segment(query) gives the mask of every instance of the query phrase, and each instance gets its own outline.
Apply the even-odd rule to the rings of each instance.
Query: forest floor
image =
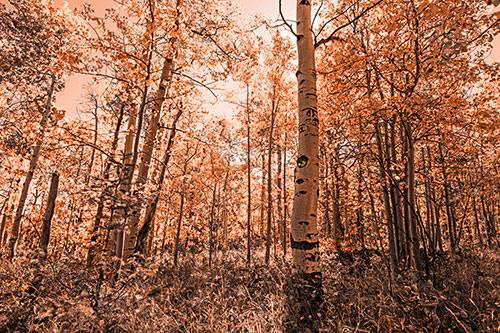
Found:
[[[286,283],[290,268],[290,262],[274,259],[270,267],[255,264],[247,267],[242,257],[243,250],[222,253],[211,271],[203,254],[181,257],[179,268],[171,268],[171,257],[150,259],[139,264],[127,275],[123,269],[117,277],[115,270],[102,265],[88,271],[82,258],[68,255],[52,260],[43,261],[27,252],[12,262],[2,253],[0,269],[0,332],[281,332],[285,313]],[[498,250],[474,249],[450,256],[442,253],[431,265],[429,279],[425,283],[413,273],[402,273],[391,278],[382,258],[375,251],[339,252],[324,251],[322,258],[325,294],[322,315],[321,332],[390,332],[394,331],[425,332],[500,332],[500,255]],[[261,252],[255,256],[257,262],[262,261]]]

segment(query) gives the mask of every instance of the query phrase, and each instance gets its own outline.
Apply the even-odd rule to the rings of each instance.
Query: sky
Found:
[[[82,90],[82,85],[86,84],[89,80],[81,75],[74,75],[67,80],[65,89],[56,96],[56,103],[57,107],[67,111],[67,114],[75,114],[78,105],[77,101],[80,97]],[[260,13],[271,19],[277,19],[279,14],[278,7],[279,0],[237,0],[241,8],[243,16],[254,13]],[[102,15],[105,9],[110,7],[114,4],[114,0],[55,0],[56,4],[61,5],[66,1],[71,8],[80,7],[83,3],[88,2],[92,4],[95,10],[97,15]],[[290,19],[295,19],[295,12],[294,7],[296,4],[295,0],[282,0],[283,6],[284,16]],[[229,106],[225,105],[221,107],[225,109]]]
[[[70,114],[75,114],[78,100],[82,91],[82,85],[86,84],[89,80],[81,75],[73,75],[66,83],[66,87],[56,98],[56,104],[58,108],[65,110]],[[237,0],[241,8],[243,16],[253,13],[260,13],[271,19],[277,20],[279,14],[278,7],[279,0]],[[90,2],[93,6],[98,16],[104,14],[104,9],[113,6],[114,0],[55,0],[56,4],[61,5],[66,1],[71,8],[79,7],[86,2]],[[286,18],[294,20],[295,16],[295,12],[294,8],[296,4],[296,0],[282,0],[283,6],[283,11]],[[493,42],[494,48],[492,53],[489,58],[491,62],[496,61],[500,61],[500,35]],[[0,3],[5,3],[7,0],[0,0]]]

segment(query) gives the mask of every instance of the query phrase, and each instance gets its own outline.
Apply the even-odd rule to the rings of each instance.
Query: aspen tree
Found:
[[[169,40],[167,51],[164,61],[160,79],[160,83],[153,102],[152,115],[149,119],[148,130],[145,138],[145,142],[142,150],[136,184],[138,194],[143,191],[148,178],[149,169],[157,135],[162,108],[165,100],[167,91],[171,82],[178,40],[177,36],[179,28],[180,7],[182,6],[182,0],[177,0],[177,15],[175,27],[173,35]],[[137,203],[129,218],[128,225],[128,230],[125,242],[123,257],[124,261],[133,253],[136,246],[137,235],[138,227],[142,205]]]
[[[319,122],[317,106],[316,75],[315,59],[311,17],[311,0],[297,0],[297,33],[298,67],[297,73],[298,89],[299,134],[298,143],[298,155],[295,176],[295,191],[291,224],[291,245],[294,265],[296,272],[295,298],[296,306],[294,315],[303,318],[303,325],[310,326],[314,323],[309,322],[316,314],[322,301],[322,280],[320,264],[317,218],[319,167]]]
[[[52,110],[52,101],[57,81],[55,76],[51,76],[52,81],[48,95],[43,115],[40,124],[40,131],[38,139],[33,150],[28,171],[24,183],[17,207],[12,227],[11,236],[9,243],[9,253],[11,259],[16,255],[16,248],[18,241],[23,213],[30,185],[34,175],[34,172],[37,166],[46,129],[49,117]]]

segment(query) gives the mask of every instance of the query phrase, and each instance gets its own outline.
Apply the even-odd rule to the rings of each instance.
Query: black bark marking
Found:
[[[291,247],[292,249],[305,250],[311,250],[319,248],[319,243],[318,241],[314,242],[303,241],[297,242],[293,239],[293,235],[292,234],[290,238],[291,240]]]
[[[316,217],[316,214],[310,214],[311,217]]]
[[[312,117],[317,118],[318,114],[318,112],[316,108],[308,107],[309,108],[305,108],[301,111],[305,112],[307,117]]]
[[[299,179],[295,182],[298,184],[301,184],[305,182],[304,179]]]
[[[306,5],[310,6],[310,1],[306,0],[303,0],[299,3],[302,5]]]
[[[306,238],[312,239],[311,238],[317,235],[317,233],[308,233],[307,235],[306,233]]]
[[[310,127],[306,124],[301,124],[299,127],[299,133],[302,133],[308,130],[309,128]]]
[[[298,168],[302,168],[306,167],[309,161],[309,158],[307,156],[303,155],[299,157],[297,161],[297,166]]]
[[[303,195],[308,193],[306,192],[308,191],[299,191],[298,193]]]

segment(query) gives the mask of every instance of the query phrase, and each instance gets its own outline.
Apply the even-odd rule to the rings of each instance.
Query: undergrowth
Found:
[[[117,271],[114,265],[101,263],[88,270],[82,258],[66,255],[55,261],[39,259],[34,253],[25,253],[11,262],[3,255],[0,270],[0,332],[281,332],[286,309],[284,302],[287,292],[284,288],[290,271],[290,261],[275,258],[269,267],[259,264],[247,266],[237,251],[229,251],[221,255],[211,270],[203,256],[185,257],[178,268],[171,267],[171,257],[138,260],[131,266]],[[324,251],[322,258],[325,297],[321,317],[321,332],[395,332],[400,331],[419,332],[489,332],[500,331],[500,257],[496,252],[488,250],[469,250],[453,256],[442,254],[433,263],[432,275],[428,281],[422,281],[414,273],[404,272],[391,276],[377,251],[335,252]],[[262,253],[256,253],[257,262],[262,262]]]

